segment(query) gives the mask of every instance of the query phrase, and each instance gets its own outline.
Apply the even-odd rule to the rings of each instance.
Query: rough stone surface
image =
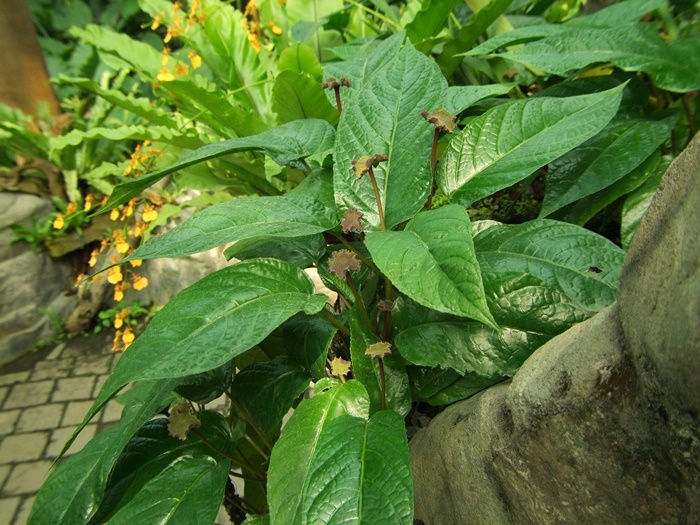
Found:
[[[65,318],[75,302],[74,298],[64,294],[64,290],[71,287],[71,269],[68,261],[55,261],[44,253],[35,253],[28,243],[8,244],[14,233],[10,228],[13,223],[31,227],[33,215],[38,220],[52,210],[49,202],[36,196],[17,193],[0,193],[0,364],[8,363],[30,350],[40,341],[55,336],[55,329],[45,312],[51,312],[60,319]]]
[[[700,524],[700,331],[700,243],[698,235],[700,224],[700,138],[696,138],[687,150],[669,169],[633,242],[622,274],[617,303],[554,339],[536,351],[512,379],[445,410],[425,430],[419,431],[410,443],[416,491],[416,516],[428,525],[511,524]]]

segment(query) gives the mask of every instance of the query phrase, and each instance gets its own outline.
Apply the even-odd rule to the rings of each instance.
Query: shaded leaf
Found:
[[[281,71],[291,71],[297,73],[306,73],[319,82],[322,80],[323,69],[320,64],[317,56],[312,48],[299,42],[285,49],[280,55],[278,61],[278,66]]]
[[[416,46],[422,41],[437,35],[445,25],[451,12],[461,3],[461,0],[423,0],[421,8],[416,14],[414,19],[405,27],[407,35]]]
[[[321,315],[310,316],[303,314],[297,314],[286,322],[283,326],[284,336],[284,342],[289,354],[295,361],[303,366],[311,375],[313,380],[316,381],[324,377],[325,373],[326,360],[330,346],[338,330],[331,322]]]
[[[326,243],[322,234],[289,238],[279,237],[255,237],[239,240],[224,251],[224,256],[228,259],[235,258],[242,260],[260,257],[269,257],[283,260],[301,268],[308,268],[325,255]]]
[[[338,121],[338,112],[329,101],[320,83],[309,75],[305,73],[298,73],[291,71],[281,71],[275,81],[272,97],[272,109],[278,116],[278,120],[280,124],[302,119],[324,119],[334,126]]]
[[[621,237],[622,245],[625,250],[629,249],[630,244],[636,231],[644,216],[660,183],[662,177],[669,165],[669,163],[665,158],[659,165],[655,173],[640,187],[626,198],[622,208],[621,227]]]

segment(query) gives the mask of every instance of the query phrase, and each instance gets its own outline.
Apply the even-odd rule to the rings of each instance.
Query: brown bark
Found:
[[[22,0],[0,0],[0,102],[19,109],[28,114],[36,114],[36,105],[40,102],[47,102],[52,114],[56,115],[59,111],[58,103],[48,79],[48,75],[42,53],[26,2]]]

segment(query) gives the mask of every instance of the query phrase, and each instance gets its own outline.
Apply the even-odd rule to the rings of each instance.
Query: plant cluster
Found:
[[[527,17],[509,16],[510,1],[492,0],[470,16],[455,9],[459,2],[408,2],[403,15],[388,4],[377,13],[357,2],[347,2],[374,23],[402,30],[387,37],[353,40],[332,49],[336,60],[326,58],[321,42],[346,35],[352,21],[342,3],[321,25],[287,24],[297,3],[249,2],[245,13],[212,0],[201,2],[208,15],[202,21],[194,1],[187,11],[156,0],[142,0],[169,35],[194,44],[204,66],[228,84],[229,96],[208,96],[215,88],[189,92],[198,82],[190,68],[180,81],[170,62],[149,61],[149,80],[189,103],[199,103],[200,124],[178,129],[179,139],[194,139],[239,122],[262,122],[223,141],[208,141],[173,163],[117,185],[101,211],[110,214],[171,173],[217,163],[239,184],[263,196],[220,201],[126,254],[123,264],[160,257],[179,257],[226,245],[225,256],[241,261],[208,276],[176,295],[133,342],[104,386],[76,435],[111,399],[135,382],[118,400],[125,406],[120,422],[56,467],[37,497],[29,523],[213,523],[222,500],[234,522],[248,524],[413,523],[413,492],[405,420],[418,403],[439,406],[461,400],[514,375],[528,356],[547,341],[613,303],[625,249],[583,226],[600,213],[621,216],[620,238],[626,247],[669,159],[693,136],[698,112],[696,90],[700,89],[700,43],[693,26],[664,15],[665,1],[627,0],[588,16],[567,17],[561,1],[547,19],[541,3],[517,3]],[[506,192],[524,193],[543,176],[545,181],[538,217],[516,224],[470,219],[468,208]],[[282,52],[275,66],[265,66],[275,41],[303,31],[315,48],[298,43]],[[92,28],[82,34],[99,42],[104,53],[134,45]],[[236,67],[259,59],[261,76],[242,84]],[[334,295],[319,294],[305,270],[312,268]],[[493,22],[512,29],[477,41]],[[261,22],[264,9],[280,10],[274,27]],[[225,414],[206,407],[222,394],[228,400]],[[217,34],[241,38],[231,49]],[[654,11],[662,21],[638,22]]]

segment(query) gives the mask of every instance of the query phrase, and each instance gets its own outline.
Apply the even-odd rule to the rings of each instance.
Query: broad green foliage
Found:
[[[405,417],[411,422],[425,403],[438,406],[462,400],[514,375],[529,356],[547,341],[612,304],[627,247],[667,165],[698,128],[698,101],[697,29],[658,0],[627,0],[585,17],[563,12],[560,4],[496,0],[471,4],[473,14],[453,0],[363,3],[260,0],[245,16],[229,3],[180,39],[202,55],[202,69],[155,86],[169,103],[155,104],[88,79],[67,79],[142,119],[130,127],[80,130],[44,147],[69,148],[81,140],[113,136],[155,136],[182,149],[178,160],[116,187],[102,212],[121,205],[170,173],[184,170],[206,190],[207,170],[228,171],[246,197],[203,198],[216,203],[133,251],[125,261],[190,255],[221,246],[237,262],[200,280],[173,298],[125,352],[82,424],[132,381],[122,421],[56,469],[38,495],[30,523],[212,523],[222,499],[239,511],[236,525],[413,524],[413,494]],[[138,65],[138,55],[163,58],[154,47],[90,26],[75,33],[95,44],[110,63],[127,65],[148,81],[185,58],[176,52],[157,64]],[[193,409],[188,436],[182,441],[168,435],[166,419],[153,417],[160,409],[183,400],[172,412]],[[142,7],[172,24],[176,14],[166,0],[141,0]],[[223,417],[199,406],[223,395],[229,401]],[[32,142],[17,122],[0,128],[24,144]],[[320,294],[307,272],[317,274],[332,296]],[[273,22],[248,31],[256,15]],[[226,480],[246,479],[242,494]]]

